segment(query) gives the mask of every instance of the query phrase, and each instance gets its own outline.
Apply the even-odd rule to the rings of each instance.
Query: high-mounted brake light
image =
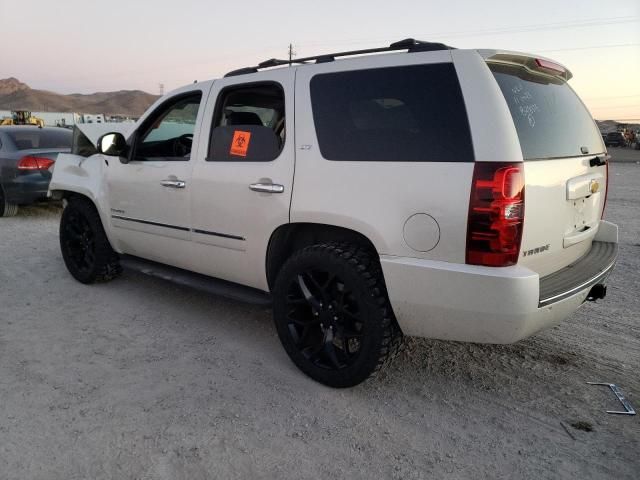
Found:
[[[536,64],[539,68],[553,71],[562,74],[566,73],[566,69],[563,66],[548,60],[540,59],[536,58],[535,60]]]
[[[466,263],[470,264],[490,266],[509,266],[517,263],[520,247],[524,218],[524,172],[522,163],[478,162],[474,167],[468,218],[467,232]]]
[[[25,156],[20,159],[16,167],[20,170],[46,170],[50,168],[55,162],[49,158],[32,156]]]

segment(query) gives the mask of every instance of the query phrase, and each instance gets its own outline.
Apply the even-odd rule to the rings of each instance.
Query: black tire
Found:
[[[274,320],[279,337],[288,355],[301,370],[315,380],[326,385],[339,388],[355,386],[378,372],[383,365],[392,359],[400,348],[402,335],[391,309],[378,259],[363,248],[349,244],[327,243],[307,247],[293,254],[285,263],[279,273],[274,287]]]
[[[0,217],[8,217],[15,216],[18,211],[18,205],[8,202],[5,196],[4,191],[0,185]]]
[[[75,279],[82,283],[89,284],[96,282],[105,282],[117,277],[122,271],[117,253],[113,250],[105,234],[100,217],[94,205],[88,200],[81,198],[71,199],[63,211],[60,226],[60,243],[62,255],[67,269]]]

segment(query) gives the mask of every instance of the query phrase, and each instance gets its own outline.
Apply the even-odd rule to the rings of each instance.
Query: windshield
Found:
[[[546,159],[602,153],[604,149],[601,136],[589,112],[572,89],[565,81],[546,75],[529,71],[526,67],[493,63],[489,66],[506,100],[518,134],[524,159]]]

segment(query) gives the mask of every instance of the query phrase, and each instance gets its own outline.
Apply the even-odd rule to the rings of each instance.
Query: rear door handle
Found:
[[[185,188],[186,184],[186,182],[181,180],[173,180],[165,179],[160,182],[162,186],[172,188]]]
[[[248,186],[253,191],[265,193],[284,193],[284,186],[279,184],[265,183],[254,183]]]

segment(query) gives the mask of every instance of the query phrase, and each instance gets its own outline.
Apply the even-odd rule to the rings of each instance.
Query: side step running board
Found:
[[[134,270],[147,275],[163,279],[168,281],[227,298],[257,305],[271,306],[272,302],[271,296],[266,292],[246,286],[196,273],[133,256],[121,255],[120,263],[126,269]]]

